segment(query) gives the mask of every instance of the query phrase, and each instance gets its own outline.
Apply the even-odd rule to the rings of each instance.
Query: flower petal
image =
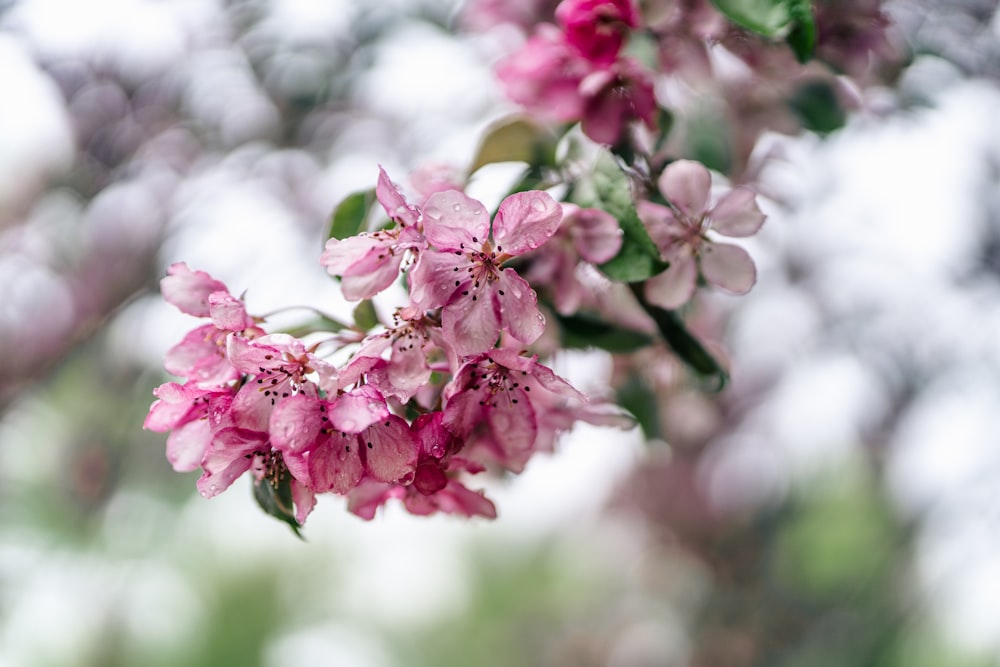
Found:
[[[365,441],[364,457],[366,470],[371,477],[381,482],[397,482],[412,472],[417,459],[417,444],[406,421],[395,415],[389,415],[385,420],[368,428],[362,435],[361,439]]]
[[[720,243],[710,243],[705,246],[700,257],[700,266],[702,274],[706,281],[727,291],[736,294],[745,294],[751,289],[756,280],[756,270],[752,259],[745,249],[736,245]]]
[[[756,201],[756,193],[747,188],[737,187],[723,196],[709,214],[712,229],[720,234],[731,237],[746,237],[755,234],[761,227],[766,217],[760,210]]]
[[[409,204],[381,166],[379,166],[379,175],[376,187],[376,197],[383,208],[391,219],[402,226],[411,226],[415,224],[419,215],[417,209]]]
[[[586,209],[578,209],[573,213],[569,231],[570,236],[577,251],[583,259],[596,264],[604,263],[616,256],[620,250],[623,242],[623,234],[618,222],[611,214],[599,209],[590,208]],[[565,224],[570,224],[569,215]]]
[[[448,303],[456,292],[466,288],[455,284],[456,279],[469,283],[467,269],[471,264],[469,257],[462,253],[429,251],[421,252],[417,263],[409,273],[410,299],[421,310],[440,307]]]
[[[705,166],[699,162],[688,160],[679,160],[670,164],[661,175],[658,181],[660,191],[667,200],[679,208],[689,217],[696,220],[702,216],[708,205],[711,183],[711,175]]]
[[[693,257],[689,252],[679,252],[673,258],[667,270],[647,280],[645,291],[646,299],[651,303],[666,309],[675,309],[687,302],[691,297],[695,290],[697,275],[697,267]]]
[[[316,493],[332,492],[342,494],[346,493],[355,487],[363,476],[363,464],[360,457],[360,444],[358,435],[334,432],[322,444],[299,455],[285,455],[285,462],[292,474]]]
[[[325,409],[324,402],[298,393],[277,404],[270,417],[269,430],[273,447],[284,452],[296,452],[304,450],[315,441],[322,426],[322,419]]]
[[[502,201],[493,222],[493,237],[501,252],[514,256],[522,254],[543,245],[557,230],[562,218],[562,207],[545,191],[529,191],[512,194]]]
[[[495,300],[496,296],[492,289],[485,289],[474,295],[461,295],[442,309],[442,326],[446,341],[451,345],[459,356],[476,354],[493,348],[499,335],[500,321]]]
[[[202,317],[209,317],[208,296],[215,292],[228,290],[224,283],[213,278],[208,273],[201,271],[193,271],[182,261],[171,265],[168,269],[168,275],[160,281],[161,293],[165,300],[187,314]]]
[[[452,190],[432,194],[423,209],[425,235],[430,244],[441,250],[456,250],[462,247],[478,246],[487,240],[489,229],[489,214],[481,203],[458,191]]]
[[[520,342],[530,344],[539,338],[545,329],[545,320],[538,308],[536,294],[529,284],[512,269],[504,269],[497,283],[497,301],[499,305],[501,326]]]

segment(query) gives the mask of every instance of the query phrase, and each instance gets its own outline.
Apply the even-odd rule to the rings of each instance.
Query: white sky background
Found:
[[[879,400],[886,378],[851,349],[824,347],[824,316],[854,328],[856,345],[904,348],[919,363],[949,362],[954,371],[939,378],[900,426],[889,463],[891,490],[903,511],[928,515],[918,564],[932,608],[956,639],[1000,654],[1000,446],[995,435],[1000,405],[1000,292],[995,281],[960,280],[977,249],[969,244],[982,218],[983,153],[1000,156],[1000,96],[994,87],[958,81],[944,65],[928,63],[914,73],[912,86],[937,90],[937,108],[901,115],[887,123],[861,118],[825,145],[808,138],[786,144],[787,163],[777,162],[766,172],[772,186],[796,201],[794,218],[776,208],[754,247],[761,271],[760,284],[743,302],[731,342],[738,383],[741,367],[788,366],[775,397],[753,415],[751,431],[725,449],[752,462],[773,461],[764,493],[793,484],[825,465],[851,458],[859,429],[881,416]],[[471,527],[462,521],[412,519],[393,509],[372,523],[355,521],[333,500],[325,498],[309,521],[309,555],[350,545],[344,558],[358,567],[340,602],[362,619],[368,614],[408,622],[435,604],[445,610],[462,604],[461,545],[469,539],[528,540],[572,523],[600,531],[596,511],[605,494],[640,454],[636,437],[614,438],[583,427],[563,442],[558,456],[535,461],[515,483],[490,491],[502,515],[497,523]],[[20,34],[0,34],[0,85],[8,102],[0,105],[0,206],[13,179],[35,179],[68,164],[70,135],[58,93],[32,61],[31,50],[68,55],[96,52],[131,69],[137,78],[174,61],[191,35],[218,15],[215,2],[32,0],[14,11]],[[281,203],[247,176],[256,164],[250,147],[219,167],[208,168],[185,186],[190,203],[161,259],[164,265],[181,259],[222,279],[260,311],[296,302],[344,308],[318,262],[318,239],[304,238]],[[427,158],[468,159],[486,108],[480,93],[492,86],[490,71],[465,44],[437,38],[419,25],[388,42],[360,101],[383,113],[419,113],[428,120],[413,132],[442,139],[426,146]],[[0,667],[19,665],[28,656],[70,654],[86,637],[70,635],[51,641],[50,619],[85,617],[95,581],[119,581],[117,571],[32,547],[5,545],[0,553],[0,570],[35,561],[12,595],[24,607],[19,622],[0,629]],[[301,547],[278,525],[263,533],[245,489],[236,488],[210,503],[195,497],[175,527],[179,539],[211,540],[227,559],[286,558]],[[192,324],[163,303],[138,303],[121,319],[120,336],[143,342],[136,352],[156,361]],[[147,581],[144,593],[163,601],[166,612],[145,625],[161,629],[166,640],[189,631],[183,620],[197,607],[195,595],[169,568],[151,563],[128,581]],[[319,208],[374,182],[378,162],[404,170],[375,148],[334,164],[310,166],[320,187],[308,194]],[[345,650],[358,665],[391,665],[374,638],[326,625],[288,640],[281,653],[306,657]],[[274,28],[296,38],[343,29],[348,3],[288,1],[276,4]],[[777,260],[785,248],[814,259],[823,309],[783,279]],[[572,376],[581,365],[564,358],[555,370]],[[111,546],[128,541],[109,522],[107,541]],[[714,475],[746,474],[746,466],[719,466]],[[601,361],[580,381],[600,385]],[[269,111],[262,106],[252,122],[266,123]],[[139,508],[150,516],[163,518],[164,508]],[[446,135],[448,112],[461,117]],[[774,317],[784,315],[789,324],[776,330]],[[418,546],[404,551],[392,547],[402,541]],[[331,642],[331,631],[353,639]],[[445,70],[448,77],[420,77]],[[709,486],[727,489],[724,478]]]

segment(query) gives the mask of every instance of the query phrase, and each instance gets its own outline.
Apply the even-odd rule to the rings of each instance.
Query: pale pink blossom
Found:
[[[203,388],[194,383],[182,385],[172,382],[158,386],[153,392],[157,399],[151,406],[144,422],[144,428],[156,432],[169,432],[166,448],[167,458],[176,472],[194,471],[200,466],[206,450],[215,430],[223,423],[230,407],[235,390],[228,386],[209,389]]]
[[[370,298],[390,286],[398,276],[404,259],[423,248],[425,244],[419,228],[420,214],[417,208],[409,204],[389,178],[382,167],[376,189],[377,199],[396,226],[372,232],[363,232],[345,239],[329,238],[319,262],[332,275],[341,277],[342,292],[345,298],[353,301]]]
[[[748,188],[740,187],[728,191],[714,205],[710,205],[711,175],[703,164],[688,160],[678,160],[667,167],[658,180],[659,190],[670,206],[662,206],[645,202],[639,209],[651,237],[660,250],[662,259],[671,264],[667,270],[646,281],[645,295],[649,302],[667,309],[677,308],[691,298],[695,290],[699,271],[707,282],[733,294],[744,294],[750,290],[756,279],[756,269],[747,251],[733,244],[714,242],[709,235],[710,231],[726,237],[745,237],[756,234],[766,218],[757,206],[755,193]]]
[[[502,329],[526,345],[537,339],[544,329],[544,318],[538,310],[536,295],[528,283],[511,268],[501,268],[505,261],[541,246],[556,232],[562,216],[561,206],[548,194],[539,190],[512,194],[502,201],[491,227],[488,213],[483,204],[457,191],[432,194],[424,209],[424,233],[431,247],[423,252],[410,275],[411,300],[421,310],[442,307],[441,322],[445,339],[460,356],[475,354],[493,348]]]
[[[463,452],[471,459],[498,464],[514,472],[521,472],[532,455],[539,451],[552,451],[557,436],[578,420],[627,427],[632,423],[622,412],[602,403],[593,407],[584,395],[550,369],[538,363],[536,357],[525,357],[510,349],[496,349],[468,360],[445,391],[446,402],[442,424],[466,444]]]
[[[554,306],[559,313],[566,315],[576,312],[586,300],[591,288],[579,280],[579,271],[582,263],[600,264],[608,261],[617,255],[622,245],[623,237],[618,221],[610,214],[600,209],[584,208],[571,204],[562,204],[564,216],[559,229],[549,242],[531,254],[525,277],[532,285],[543,285],[547,287]]]

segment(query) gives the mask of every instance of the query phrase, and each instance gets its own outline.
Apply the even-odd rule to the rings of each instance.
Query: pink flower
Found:
[[[531,254],[526,276],[531,284],[547,286],[557,311],[562,314],[570,314],[576,312],[585,299],[590,288],[578,279],[578,270],[583,262],[600,264],[608,261],[618,254],[623,241],[622,233],[617,220],[610,214],[600,209],[581,208],[572,204],[563,204],[564,217],[559,229],[549,242]]]
[[[287,334],[270,334],[251,341],[234,335],[229,338],[227,352],[232,365],[246,376],[246,381],[239,390],[232,404],[232,417],[236,426],[257,431],[267,431],[270,415],[276,404],[282,400],[301,393],[317,396],[321,388],[326,389],[336,387],[337,371],[333,366],[308,351],[301,341]]]
[[[235,390],[229,386],[216,389],[201,388],[196,383],[180,384],[169,382],[157,387],[153,392],[157,399],[151,406],[143,428],[158,432],[169,432],[166,448],[167,459],[177,472],[193,471],[199,467],[215,430],[223,423],[232,401]]]
[[[417,456],[417,447],[406,421],[390,413],[383,397],[372,387],[364,386],[331,400],[303,395],[293,396],[275,407],[270,424],[271,440],[275,448],[282,452],[286,463],[293,476],[314,492],[346,493],[355,487],[365,474],[379,482],[396,483],[412,476]]]
[[[495,462],[514,472],[521,472],[530,457],[537,451],[551,451],[557,435],[570,427],[578,419],[604,424],[627,426],[632,423],[619,412],[611,413],[602,405],[596,408],[590,406],[586,397],[550,369],[536,362],[536,357],[524,357],[509,349],[498,349],[468,360],[458,373],[445,393],[447,400],[442,424],[466,444],[470,457]]]
[[[709,231],[730,237],[746,237],[756,233],[766,218],[757,206],[755,192],[743,187],[732,189],[709,207],[711,175],[701,163],[687,160],[679,160],[670,164],[661,175],[658,182],[660,192],[670,205],[666,207],[644,202],[639,209],[652,239],[658,245],[663,260],[670,263],[669,269],[646,281],[646,298],[652,303],[668,309],[676,308],[689,300],[694,293],[699,270],[706,281],[734,294],[743,294],[749,291],[756,279],[756,271],[752,259],[744,249],[736,245],[713,242],[708,235]]]
[[[540,118],[560,122],[578,121],[583,115],[584,100],[579,89],[581,81],[593,71],[593,66],[565,41],[563,33],[554,26],[543,23],[521,49],[500,62],[497,68],[497,75],[503,85],[507,97],[521,105]]]
[[[371,479],[365,479],[349,493],[348,509],[364,519],[372,519],[378,507],[391,498],[398,497],[411,514],[426,515],[440,512],[471,516],[497,517],[495,506],[482,493],[469,490],[456,478],[461,472],[476,473],[483,471],[483,466],[452,455],[461,448],[461,444],[443,425],[441,411],[417,416],[411,427],[419,452],[412,481],[409,485],[390,484]]]
[[[536,296],[529,284],[512,269],[501,269],[505,261],[541,246],[554,234],[560,223],[562,212],[560,205],[547,193],[539,191],[515,193],[502,201],[492,225],[492,243],[489,216],[483,204],[457,191],[432,194],[424,210],[424,233],[432,248],[424,251],[410,275],[411,298],[415,306],[422,309],[442,307],[442,325],[445,339],[460,356],[475,354],[492,348],[496,344],[501,328],[520,342],[528,344],[537,339],[544,329],[544,319],[538,309]]]
[[[371,232],[366,232],[341,240],[334,238],[328,239],[319,262],[332,275],[342,277],[342,292],[349,301],[370,298],[388,287],[397,278],[404,258],[410,253],[419,251],[425,244],[419,230],[419,210],[410,205],[391,181],[385,171],[381,168],[376,190],[377,198],[391,219],[397,223],[397,227]]]
[[[263,333],[246,311],[243,302],[232,296],[224,284],[203,271],[191,271],[185,263],[175,263],[168,268],[168,275],[159,282],[164,299],[189,315],[211,318],[211,323],[200,326],[187,334],[184,339],[167,352],[164,363],[165,369],[172,374],[187,378],[202,387],[214,387],[236,379],[239,374],[228,361],[225,350],[227,337],[232,332],[241,332],[248,337],[254,337]]]
[[[641,121],[651,129],[655,128],[657,104],[650,75],[638,62],[630,58],[619,58],[612,66],[594,72],[581,81],[580,90],[584,103],[581,127],[585,135],[596,142],[612,145],[619,143],[623,138],[628,125],[634,121]]]
[[[207,449],[202,465],[204,472],[197,483],[200,494],[206,498],[212,498],[227,489],[238,477],[250,470],[257,483],[277,485],[283,482],[289,473],[281,452],[272,448],[268,433],[233,427],[224,427],[216,433]],[[315,492],[293,476],[289,481],[295,512],[295,519],[302,525],[315,505]]]
[[[563,0],[556,9],[555,16],[565,33],[567,42],[575,48],[590,61],[601,64],[609,64],[616,59],[630,31],[638,26],[638,14],[632,0]]]

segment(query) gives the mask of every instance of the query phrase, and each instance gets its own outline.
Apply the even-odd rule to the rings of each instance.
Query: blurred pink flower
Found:
[[[733,188],[710,207],[711,174],[703,164],[688,160],[678,160],[668,166],[658,180],[659,190],[669,205],[663,206],[647,202],[641,202],[640,213],[652,239],[660,249],[662,259],[671,264],[667,270],[647,280],[645,292],[649,302],[667,309],[674,309],[687,302],[695,291],[699,269],[707,282],[735,294],[744,294],[750,290],[756,279],[756,271],[753,261],[744,249],[736,245],[714,242],[708,236],[709,231],[730,237],[748,237],[758,232],[766,217],[757,206],[755,192],[745,187]]]

